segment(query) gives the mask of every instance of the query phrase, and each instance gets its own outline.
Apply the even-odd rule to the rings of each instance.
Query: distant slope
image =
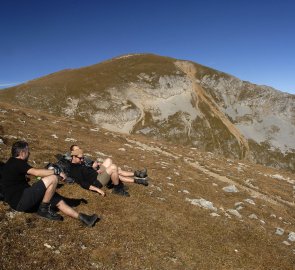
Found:
[[[140,133],[153,138],[160,138],[184,145],[191,145],[200,149],[217,153],[234,158],[247,158],[268,165],[287,168],[294,170],[295,150],[295,96],[281,93],[268,87],[257,86],[237,79],[229,75],[200,65],[192,62],[178,60],[171,58],[147,54],[121,56],[92,66],[79,69],[61,71],[0,92],[1,100],[7,101],[59,115],[93,123],[110,130],[126,133]]]

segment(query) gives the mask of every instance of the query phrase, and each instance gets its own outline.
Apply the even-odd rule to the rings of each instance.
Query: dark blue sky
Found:
[[[19,83],[67,68],[76,68],[97,63],[119,55],[131,53],[150,53],[190,60],[231,74],[243,80],[271,86],[282,91],[295,93],[295,1],[287,0],[252,0],[244,1],[240,0],[174,1],[139,1],[119,1],[65,0],[53,1],[7,0],[0,3],[0,85]]]

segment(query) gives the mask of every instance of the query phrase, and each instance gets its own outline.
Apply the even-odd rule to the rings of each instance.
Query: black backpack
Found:
[[[67,178],[65,180],[66,183],[70,183],[70,184],[75,182],[74,179],[73,179],[70,177],[69,176],[71,164],[72,163],[63,156],[61,155],[56,155],[55,157],[59,160],[55,163],[49,163],[44,167],[47,169],[48,169],[52,167],[58,167],[58,169],[66,174]]]

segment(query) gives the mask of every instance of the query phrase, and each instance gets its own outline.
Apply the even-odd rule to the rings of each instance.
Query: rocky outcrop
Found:
[[[227,74],[204,67],[195,63],[152,55],[139,55],[122,56],[93,66],[75,70],[67,70],[55,73],[7,90],[2,90],[0,94],[1,99],[66,117],[93,123],[107,129],[124,133],[134,133],[143,134],[150,137],[164,139],[183,145],[190,145],[201,150],[222,154],[227,157],[240,159],[247,158],[263,164],[295,170],[294,166],[295,148],[295,97],[265,86],[259,86],[242,81]]]
[[[252,157],[257,162],[277,167],[281,167],[295,169],[294,163],[295,143],[294,137],[295,133],[295,96],[285,93],[280,92],[270,87],[264,86],[258,86],[248,82],[244,82],[236,78],[227,76],[206,75],[201,78],[200,83],[212,96],[223,112],[249,141]]]

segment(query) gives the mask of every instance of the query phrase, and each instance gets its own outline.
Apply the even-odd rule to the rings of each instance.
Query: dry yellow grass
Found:
[[[294,269],[294,243],[290,242],[289,247],[281,242],[288,240],[288,232],[295,231],[295,222],[293,188],[294,175],[289,172],[267,168],[249,163],[230,160],[208,153],[162,141],[154,141],[142,136],[116,134],[105,130],[91,131],[92,125],[6,104],[0,102],[0,137],[4,142],[0,147],[1,160],[6,160],[9,156],[11,145],[16,139],[26,139],[31,145],[31,164],[42,168],[46,162],[55,160],[54,155],[67,151],[72,142],[65,142],[65,138],[72,138],[95,158],[97,151],[112,157],[115,163],[127,169],[134,169],[147,166],[151,179],[149,186],[129,185],[130,198],[124,198],[113,195],[107,189],[107,196],[103,198],[97,194],[81,189],[78,185],[61,184],[58,192],[69,198],[86,200],[88,204],[82,203],[74,207],[79,211],[99,214],[103,219],[92,228],[85,228],[78,221],[65,217],[64,222],[51,222],[40,218],[34,214],[13,214],[6,204],[0,202],[0,246],[1,254],[0,261],[1,269],[205,269]],[[212,211],[190,204],[186,199],[203,199],[213,202],[220,217],[209,216]],[[221,189],[229,184],[221,180],[228,179],[235,182],[239,189],[239,193],[226,193]],[[227,213],[226,209],[235,209],[236,202],[242,202],[241,219]],[[285,233],[281,236],[274,234],[277,227],[285,228]],[[256,205],[248,204],[244,199],[252,199]],[[247,216],[254,213],[259,219],[251,219]],[[251,197],[252,191],[262,197]],[[193,166],[196,162],[200,169]],[[59,138],[54,139],[53,133]],[[118,150],[123,147],[126,151]]]

